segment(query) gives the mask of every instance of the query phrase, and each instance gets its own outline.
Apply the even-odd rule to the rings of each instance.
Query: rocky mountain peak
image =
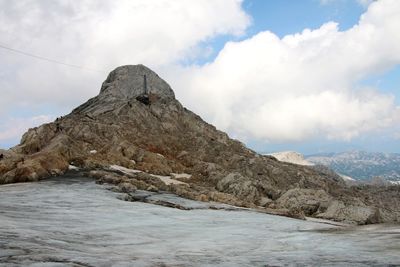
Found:
[[[121,66],[110,72],[107,78],[103,83],[100,92],[100,96],[110,97],[123,100],[127,100],[135,98],[141,95],[145,92],[145,83],[144,79],[146,79],[147,90],[149,94],[154,95],[161,99],[175,99],[174,93],[170,86],[152,70],[141,64],[136,65],[129,65]]]

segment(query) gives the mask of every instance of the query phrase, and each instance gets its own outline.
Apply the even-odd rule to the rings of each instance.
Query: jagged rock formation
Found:
[[[89,174],[104,182],[118,184],[122,191],[128,191],[136,188],[150,190],[166,190],[188,198],[205,201],[217,201],[242,206],[256,208],[266,212],[298,217],[311,216],[359,223],[392,222],[400,220],[399,188],[390,188],[392,198],[388,200],[381,197],[377,199],[368,193],[368,189],[355,189],[346,187],[329,174],[306,167],[278,161],[274,157],[262,155],[256,153],[204,121],[200,117],[183,107],[175,98],[171,87],[155,73],[143,65],[123,66],[111,72],[102,86],[100,94],[75,109],[69,114],[52,122],[30,130],[24,134],[20,144],[5,153],[5,158],[0,163],[0,183],[34,181],[65,172],[71,164],[87,170],[102,169]],[[155,175],[168,175],[172,173],[190,173],[183,184],[167,184]],[[146,74],[149,91],[150,105],[146,105],[136,99],[143,91],[143,78]],[[121,173],[106,171],[113,164],[144,172]]]

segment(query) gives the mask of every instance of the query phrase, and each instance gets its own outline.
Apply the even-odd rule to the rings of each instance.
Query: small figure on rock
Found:
[[[62,130],[62,128],[58,122],[56,124],[56,133],[59,132],[63,131]]]
[[[4,159],[4,154],[1,153],[0,156],[0,160]]]

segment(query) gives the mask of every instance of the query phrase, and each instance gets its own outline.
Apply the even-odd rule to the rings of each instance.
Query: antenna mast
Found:
[[[147,84],[147,79],[146,75],[143,75],[143,94],[140,95],[136,97],[136,101],[137,100],[141,102],[146,105],[150,105],[150,101],[148,93]]]
[[[144,90],[144,94],[147,95],[148,94],[147,85],[147,79],[146,75],[144,75],[143,86]]]

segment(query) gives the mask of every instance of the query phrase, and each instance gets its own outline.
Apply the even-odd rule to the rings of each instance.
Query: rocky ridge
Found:
[[[191,199],[203,201],[214,201],[239,206],[253,208],[264,212],[300,218],[308,216],[362,224],[384,222],[400,222],[400,188],[395,186],[382,188],[365,187],[348,187],[328,173],[307,167],[278,161],[272,156],[261,155],[256,153],[204,121],[197,115],[183,107],[175,97],[171,87],[155,73],[143,65],[120,66],[110,73],[100,90],[100,94],[75,109],[71,113],[52,122],[29,130],[23,136],[20,144],[4,153],[5,157],[0,162],[0,183],[35,181],[66,172],[70,165],[78,167],[97,179],[99,183],[113,183],[122,191],[127,193],[140,189],[151,191],[166,191]],[[143,94],[143,78],[146,74],[150,105],[136,99]],[[179,180],[183,183],[166,183],[165,175],[170,179]],[[114,165],[124,167],[128,172],[109,168]],[[379,191],[382,195],[377,195],[375,191]]]

